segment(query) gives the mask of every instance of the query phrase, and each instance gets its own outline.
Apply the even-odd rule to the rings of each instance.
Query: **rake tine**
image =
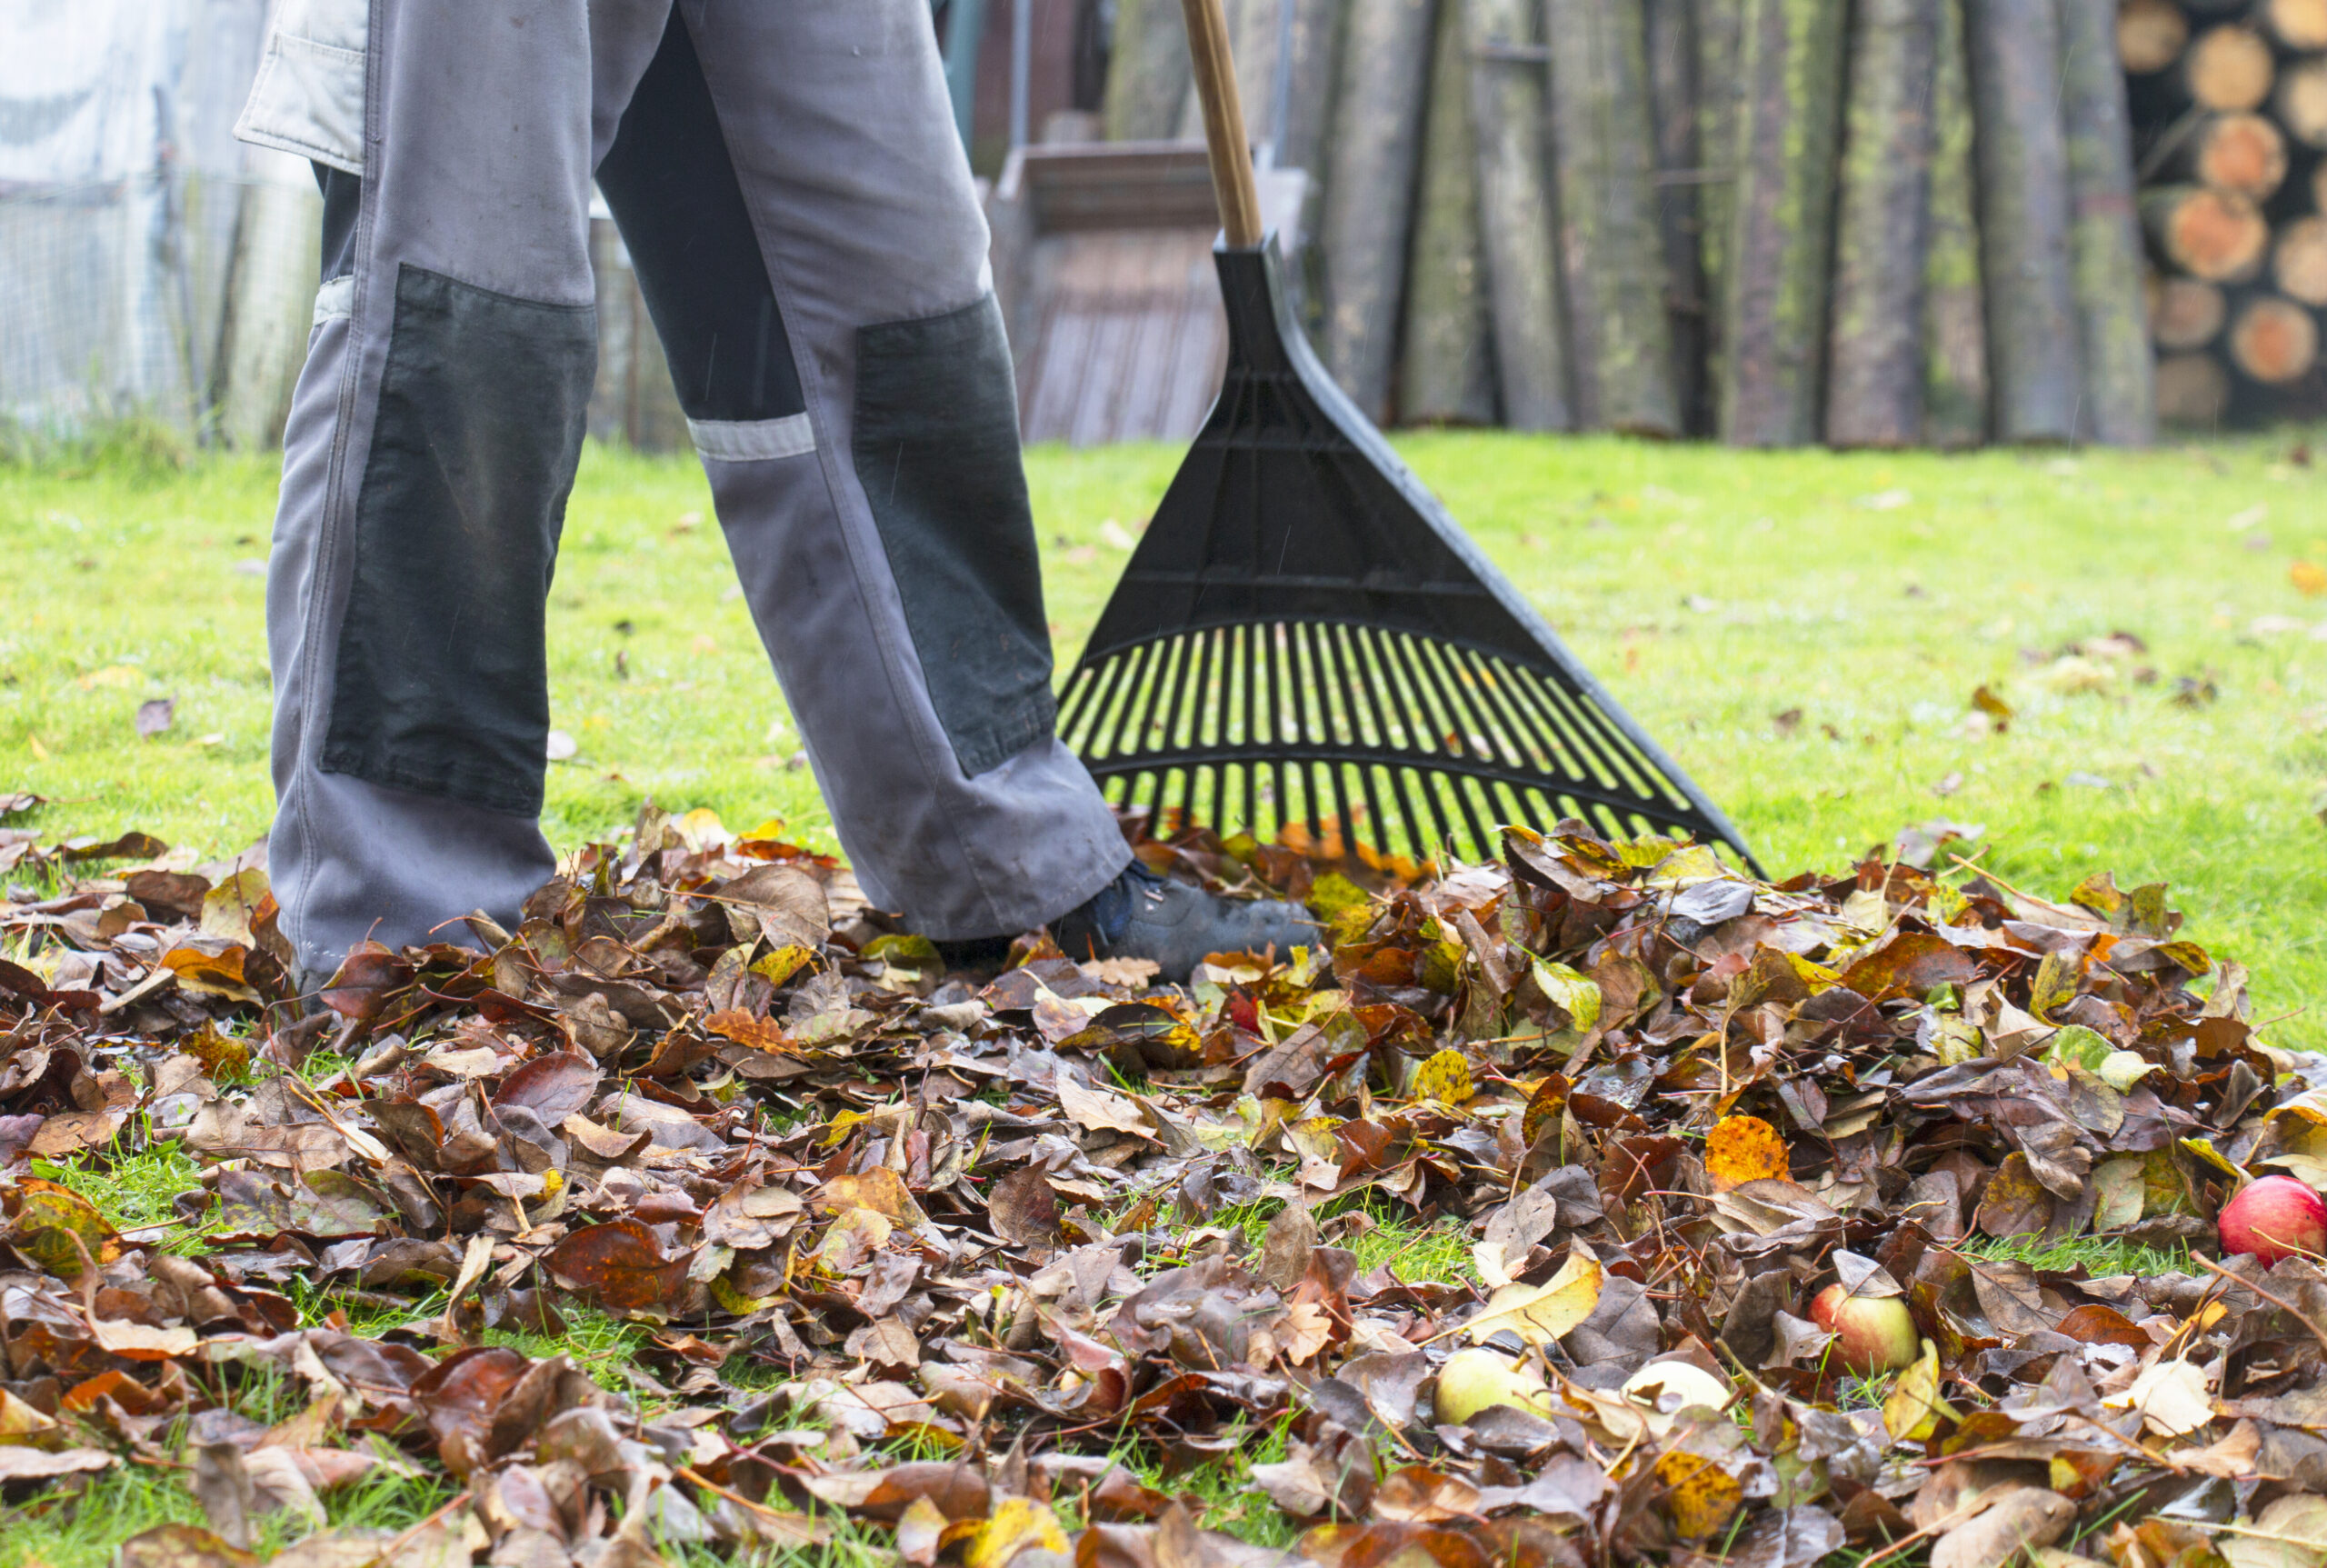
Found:
[[[1460,762],[1475,754],[1463,732],[1460,718],[1443,693],[1432,682],[1411,637],[1377,633],[1378,639],[1387,644],[1413,696],[1414,708],[1433,724],[1441,753]],[[1433,772],[1424,768],[1423,783],[1443,820],[1456,828],[1468,824],[1475,844],[1483,845],[1484,838],[1461,787],[1459,769]],[[1450,832],[1445,842],[1451,852],[1463,849],[1459,834]]]
[[[1443,755],[1463,756],[1467,750],[1458,739],[1452,739],[1410,662],[1410,638],[1385,632],[1372,633],[1369,640],[1375,644],[1374,655],[1410,724],[1418,727],[1416,748]],[[1427,736],[1428,745],[1419,744],[1420,736]]]
[[[1411,778],[1429,813],[1426,819],[1416,817],[1413,827],[1417,836],[1427,828],[1435,828],[1437,844],[1443,849],[1454,848],[1454,835],[1424,759],[1419,758],[1400,774],[1402,780]],[[1386,701],[1413,694],[1399,691],[1395,659],[1373,644],[1393,642],[1389,634],[1360,627],[1352,629],[1358,640],[1369,646],[1368,672],[1376,676]],[[1416,696],[1409,703],[1401,703],[1408,730],[1410,747],[1421,749],[1416,743],[1417,724],[1424,734],[1435,727]],[[1443,756],[1447,752],[1443,740],[1433,734],[1431,750]],[[1417,853],[1416,859],[1434,858],[1425,854]]]
[[[1489,836],[1480,817],[1470,787],[1473,775],[1460,774],[1449,775],[1454,804],[1471,832],[1471,859],[1484,858],[1488,853]],[[1409,649],[1409,655],[1417,661],[1417,676],[1433,684],[1440,702],[1454,720],[1459,734],[1464,714],[1458,697],[1446,690],[1442,673],[1432,667],[1427,652]],[[1482,757],[1482,761],[1492,761],[1492,757]]]
[[[1153,724],[1144,725],[1141,733],[1144,736],[1160,727],[1161,738],[1151,746],[1155,751],[1167,752],[1172,744],[1178,724],[1189,669],[1195,658],[1194,642],[1202,634],[1191,633],[1175,639],[1168,676],[1169,687],[1159,687],[1161,701]]]
[[[1662,792],[1663,779],[1653,769],[1647,768],[1637,752],[1624,744],[1621,734],[1603,723],[1571,692],[1546,685],[1571,713],[1577,726],[1590,734],[1619,779],[1625,781],[1634,794],[1645,804],[1656,802]]]
[[[1458,656],[1469,663],[1483,697],[1500,712],[1521,753],[1535,753],[1534,772],[1548,774],[1573,770],[1558,739],[1537,726],[1515,705],[1507,689],[1502,665],[1472,649],[1457,650]]]
[[[1301,713],[1302,737],[1311,747],[1332,744],[1332,724],[1321,673],[1321,651],[1313,639],[1314,629],[1296,623],[1294,643],[1299,654],[1299,667],[1292,680]],[[1323,824],[1316,811],[1306,760],[1296,763],[1290,772],[1301,787],[1301,811],[1312,834],[1322,838]],[[1317,710],[1313,719],[1309,704],[1313,694]],[[1289,813],[1293,804],[1289,795],[1282,809]]]
[[[1074,689],[1077,699],[1067,710],[1068,716],[1061,722],[1062,734],[1072,733],[1084,736],[1083,744],[1094,747],[1109,743],[1113,739],[1104,734],[1105,719],[1115,691],[1127,667],[1138,664],[1143,650],[1134,650],[1124,655],[1110,658],[1090,672],[1090,679]]]
[[[1475,676],[1462,664],[1458,650],[1445,644],[1430,644],[1419,650],[1425,668],[1431,671],[1448,702],[1469,724],[1471,733],[1484,749],[1484,760],[1507,767],[1520,765],[1519,749],[1504,724],[1488,704],[1483,693],[1477,691]]]
[[[1490,716],[1512,759],[1511,775],[1551,772],[1557,763],[1541,737],[1523,720],[1501,688],[1502,677],[1490,662],[1470,648],[1448,647],[1446,656],[1464,683],[1472,701]]]
[[[1597,732],[1579,723],[1568,704],[1563,701],[1565,694],[1555,684],[1543,680],[1533,670],[1521,670],[1520,690],[1538,709],[1559,724],[1563,734],[1570,736],[1572,748],[1587,771],[1603,789],[1637,792],[1637,785],[1607,753]]]
[[[1148,739],[1149,726],[1164,694],[1164,682],[1178,651],[1178,639],[1164,639],[1150,644],[1151,654],[1135,684],[1126,691],[1123,726],[1124,755],[1135,759],[1152,749]]]

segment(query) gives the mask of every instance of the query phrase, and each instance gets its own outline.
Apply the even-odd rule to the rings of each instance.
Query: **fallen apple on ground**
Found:
[[[1531,1363],[1515,1361],[1494,1349],[1481,1346],[1463,1349],[1450,1356],[1438,1373],[1433,1409],[1442,1423],[1458,1425],[1492,1405],[1504,1405],[1548,1416],[1551,1409],[1548,1387],[1543,1376]]]
[[[2260,1178],[2240,1190],[2223,1208],[2219,1218],[2219,1240],[2224,1255],[2251,1254],[2268,1266],[2298,1253],[2317,1255],[2327,1252],[2327,1198],[2300,1180],[2283,1174]]]
[[[1835,1335],[1834,1353],[1839,1363],[1852,1374],[1863,1377],[1904,1368],[1914,1362],[1920,1348],[1920,1335],[1903,1297],[1853,1295],[1839,1282],[1823,1289],[1811,1303],[1810,1318],[1821,1328]]]

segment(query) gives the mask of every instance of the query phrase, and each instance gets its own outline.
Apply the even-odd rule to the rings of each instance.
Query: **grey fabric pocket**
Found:
[[[320,764],[324,770],[515,814],[539,814],[549,711],[544,642],[545,601],[567,498],[574,476],[595,361],[594,309],[513,298],[406,265],[398,271],[393,329],[355,523],[352,584],[336,651],[335,694]]]
[[[999,307],[991,295],[944,315],[860,328],[853,458],[892,569],[933,704],[964,774],[977,776],[1052,734],[1056,716],[1037,548],[1020,457],[1014,383]]]

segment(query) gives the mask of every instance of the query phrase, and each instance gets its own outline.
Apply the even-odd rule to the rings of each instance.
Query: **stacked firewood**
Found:
[[[2327,0],[2122,0],[2117,45],[2129,78],[2143,223],[2158,268],[2149,284],[2149,315],[2159,355],[2157,396],[2165,417],[2186,424],[2327,412],[2327,371],[2322,370],[2320,338],[2327,310]]]
[[[1320,348],[1348,392],[1377,421],[1715,436],[1739,445],[1960,446],[1994,441],[2145,443],[2155,430],[2154,385],[2119,0],[1231,0],[1254,125],[1280,127],[1279,163],[1305,166],[1318,185],[1309,285]],[[1179,0],[1120,0],[1108,117],[1113,135],[1173,135],[1188,127],[1184,65],[1166,65]]]

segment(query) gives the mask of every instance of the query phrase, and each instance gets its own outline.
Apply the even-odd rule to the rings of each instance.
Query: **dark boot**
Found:
[[[1212,953],[1268,953],[1285,960],[1296,945],[1313,945],[1321,939],[1319,926],[1304,908],[1285,902],[1236,902],[1162,877],[1134,860],[1108,885],[1082,904],[1048,923],[1052,935],[1066,956],[1078,962],[1113,957],[1155,961],[1164,980],[1184,983],[1193,967]],[[999,938],[936,944],[950,968],[985,969],[998,966],[1006,956],[1010,939]]]
[[[1116,880],[1083,904],[1051,923],[1053,936],[1066,955],[1076,960],[1115,957],[1152,960],[1159,964],[1162,978],[1180,983],[1211,953],[1273,953],[1279,960],[1287,959],[1296,945],[1314,945],[1320,939],[1319,926],[1306,910],[1287,902],[1228,900],[1192,885],[1163,878],[1134,860]]]

